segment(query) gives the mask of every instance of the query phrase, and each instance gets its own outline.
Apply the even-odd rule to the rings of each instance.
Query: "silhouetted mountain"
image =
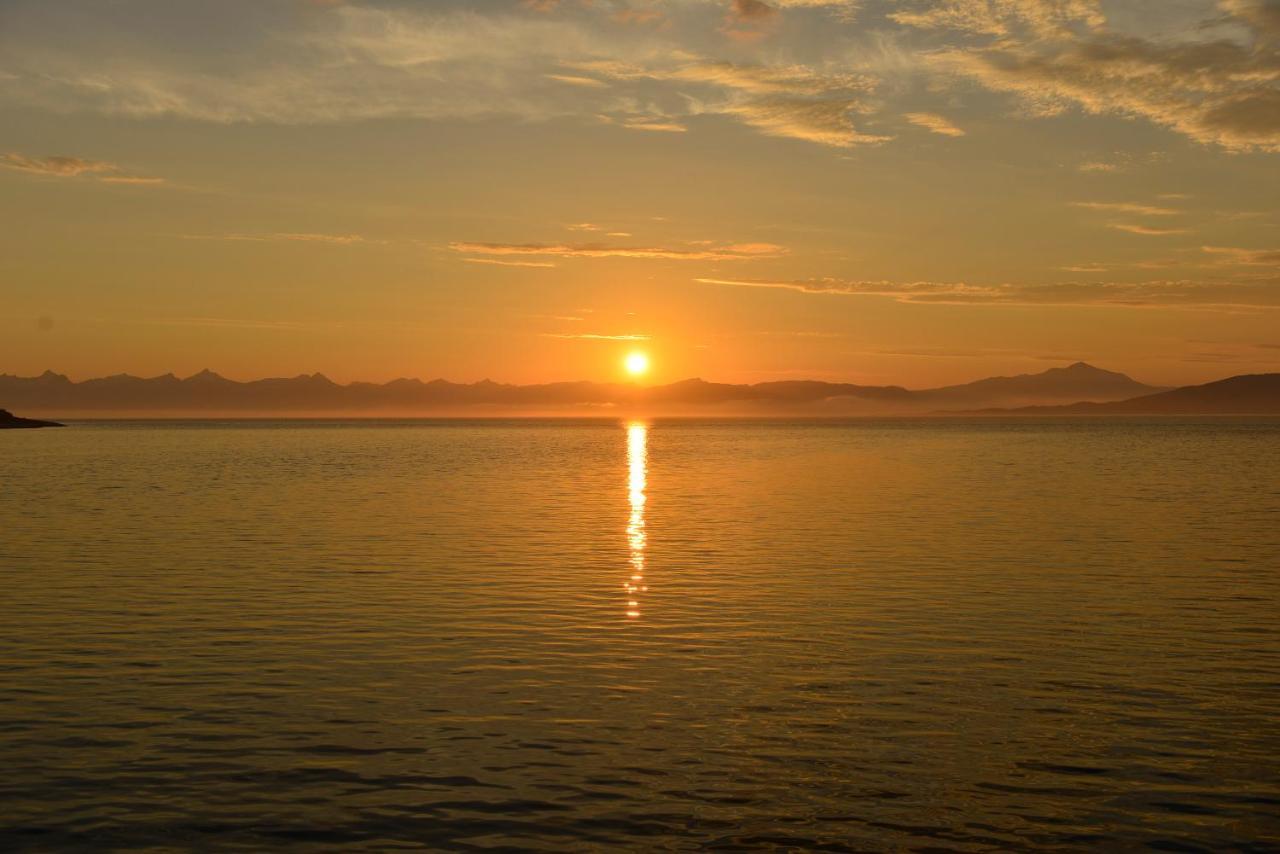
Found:
[[[8,411],[0,409],[0,429],[17,429],[28,428],[61,427],[66,425],[55,422],[17,417]]]
[[[151,378],[119,375],[76,382],[49,371],[32,379],[0,374],[0,403],[46,413],[233,414],[412,414],[527,412],[577,414],[615,410],[643,410],[655,414],[701,412],[733,414],[909,414],[1082,401],[1116,401],[1160,390],[1119,374],[1080,363],[1031,375],[992,378],[961,385],[925,390],[814,381],[781,381],[744,385],[717,383],[696,379],[649,387],[620,383],[566,382],[521,386],[485,381],[469,384],[401,378],[382,384],[359,382],[341,385],[320,374],[239,382],[206,370],[184,379],[168,374]]]
[[[948,404],[959,404],[977,399],[1006,401],[1005,406],[1046,401],[1116,401],[1167,390],[1138,382],[1124,374],[1100,369],[1083,362],[1077,362],[1066,367],[1049,369],[1043,373],[983,379],[967,384],[945,387],[924,392],[941,408],[954,408]]]
[[[1070,405],[1029,407],[1013,410],[997,410],[1021,414],[1067,414],[1132,415],[1267,415],[1280,414],[1280,372],[1237,376],[1201,385],[1184,387],[1165,392],[1122,401],[1103,403],[1082,402]]]

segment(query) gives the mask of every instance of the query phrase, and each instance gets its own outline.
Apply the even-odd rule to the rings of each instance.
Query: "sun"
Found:
[[[624,360],[624,366],[627,373],[634,377],[639,377],[649,372],[650,364],[650,360],[648,354],[637,351],[627,355]]]

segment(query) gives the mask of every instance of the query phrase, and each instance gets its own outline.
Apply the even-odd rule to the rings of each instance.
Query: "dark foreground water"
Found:
[[[354,424],[78,424],[66,430],[0,432],[0,849],[402,848],[592,850],[1280,850],[1280,421],[751,423],[473,422]]]

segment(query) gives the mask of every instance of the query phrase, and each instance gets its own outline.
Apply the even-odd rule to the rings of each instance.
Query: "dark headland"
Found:
[[[66,425],[57,422],[23,418],[14,415],[6,410],[0,409],[0,429],[17,429],[28,428],[61,427]]]

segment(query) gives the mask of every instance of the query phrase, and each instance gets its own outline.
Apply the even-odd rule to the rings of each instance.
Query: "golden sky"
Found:
[[[411,377],[522,382],[619,378],[622,354],[637,347],[652,353],[655,382],[694,376],[740,382],[798,377],[921,386],[1044,369],[1080,359],[1166,385],[1280,368],[1280,2],[1264,0],[222,0],[0,0],[0,373],[191,374],[206,366],[237,379],[320,371],[339,381]]]

